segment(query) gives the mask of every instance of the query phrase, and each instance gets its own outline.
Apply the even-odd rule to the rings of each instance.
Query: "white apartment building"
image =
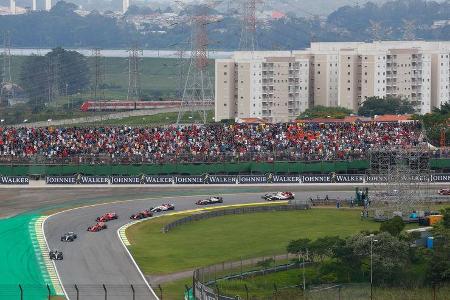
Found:
[[[394,42],[354,43],[312,43],[309,49],[299,51],[255,52],[235,52],[231,59],[216,60],[216,120],[227,119],[261,117],[273,122],[280,122],[292,120],[309,107],[316,105],[345,107],[356,112],[365,99],[372,96],[383,97],[389,96],[402,97],[416,103],[419,113],[426,113],[450,100],[450,42]]]
[[[310,106],[310,79],[309,59],[296,58],[288,52],[239,52],[231,59],[224,59],[216,60],[216,66],[215,87],[216,91],[215,108],[215,120],[241,118],[265,118],[273,122],[282,122],[294,118]]]

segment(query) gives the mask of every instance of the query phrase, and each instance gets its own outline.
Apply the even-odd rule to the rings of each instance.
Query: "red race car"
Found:
[[[97,232],[102,230],[107,229],[107,225],[105,223],[101,222],[99,223],[98,223],[92,226],[88,227],[87,231],[92,232]]]
[[[137,220],[148,218],[153,216],[153,213],[149,210],[144,210],[142,211],[137,213],[130,216],[130,219]]]
[[[115,213],[107,213],[102,216],[97,218],[96,221],[99,222],[107,222],[113,220],[118,219],[118,215]]]

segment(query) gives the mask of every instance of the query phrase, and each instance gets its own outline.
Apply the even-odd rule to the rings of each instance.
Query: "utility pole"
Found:
[[[48,96],[47,99],[48,103],[52,102],[53,96],[54,75],[54,67],[53,60],[51,56],[48,56],[47,63],[47,92]]]
[[[178,125],[182,121],[184,114],[189,111],[191,114],[190,119],[193,119],[194,110],[199,113],[203,123],[207,123],[207,111],[206,106],[211,105],[214,101],[213,89],[210,76],[208,70],[208,36],[207,27],[212,21],[210,17],[207,13],[208,5],[203,4],[198,6],[195,13],[191,18],[192,33],[191,34],[191,55],[189,67],[186,79],[180,108],[177,120]]]
[[[370,20],[371,27],[370,28],[373,40],[376,41],[380,41],[382,38],[381,31],[382,33],[382,27],[380,22],[376,22],[372,20]]]
[[[94,60],[94,66],[95,78],[94,83],[93,96],[94,100],[98,101],[98,97],[101,89],[102,92],[103,90],[102,86],[103,84],[103,69],[104,67],[103,58],[101,54],[101,49],[97,48],[93,48],[95,49],[92,49],[92,56]]]
[[[178,79],[177,98],[180,99],[181,99],[183,95],[183,89],[184,83],[183,85],[184,79],[185,59],[184,54],[185,56],[185,52],[183,49],[179,49],[176,54],[178,62],[177,64],[178,68]]]
[[[127,100],[140,100],[140,68],[141,58],[143,54],[143,51],[139,49],[136,42],[128,51],[129,55],[128,62],[128,72],[129,78],[128,87]]]
[[[11,92],[14,93],[14,88],[12,84],[11,67],[11,46],[10,35],[9,31],[5,31],[3,35],[3,48],[2,59],[3,63],[2,70],[2,78],[0,86],[0,104],[6,101],[7,85],[11,85]]]
[[[411,41],[415,40],[416,36],[415,35],[415,22],[411,20],[402,20],[403,22],[403,30],[404,28],[403,40],[410,41]]]
[[[254,52],[257,47],[256,31],[257,27],[256,25],[257,19],[256,14],[257,4],[261,3],[262,0],[242,0],[242,27],[240,41],[239,46],[239,50],[244,51],[250,51]]]
[[[5,32],[4,31],[3,40],[3,49],[4,47],[3,54],[3,65],[2,78],[2,82],[7,83],[11,83],[12,81],[11,68],[11,47],[10,32],[9,31]]]
[[[372,300],[373,298],[373,244],[374,242],[378,242],[378,240],[376,240],[375,241],[373,233],[369,236],[370,238],[370,299]]]

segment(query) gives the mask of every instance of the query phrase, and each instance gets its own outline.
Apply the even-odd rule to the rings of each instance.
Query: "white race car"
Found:
[[[267,201],[271,201],[288,200],[293,200],[295,195],[293,192],[274,192],[276,193],[271,193],[265,194],[262,198]]]
[[[210,197],[206,199],[200,200],[199,200],[195,203],[198,205],[208,205],[212,204],[223,203],[223,198],[218,196],[214,196],[216,197]]]
[[[150,209],[150,211],[154,213],[166,211],[173,210],[175,209],[175,206],[172,204],[163,204],[161,205]]]

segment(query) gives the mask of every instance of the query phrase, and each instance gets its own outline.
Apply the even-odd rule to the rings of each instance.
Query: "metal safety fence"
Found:
[[[191,222],[198,221],[211,218],[224,216],[229,215],[234,215],[255,213],[260,212],[283,211],[301,210],[305,210],[310,208],[310,203],[302,203],[296,202],[295,204],[289,205],[272,205],[241,207],[237,208],[223,209],[200,213],[187,216],[172,222],[164,226],[162,230],[165,234],[175,228]]]
[[[221,290],[226,281],[235,280],[243,280],[254,277],[268,275],[274,273],[303,267],[304,264],[306,265],[309,263],[302,263],[297,255],[286,253],[287,254],[276,255],[250,259],[243,259],[233,262],[227,262],[198,269],[194,271],[193,278],[193,288],[191,294],[187,298],[199,300],[221,299],[222,300],[241,299],[240,297],[233,296],[226,292],[226,290]],[[276,287],[276,284],[274,288],[282,290],[288,288],[285,286]]]
[[[147,285],[139,284],[65,284],[64,287],[68,297],[72,300],[142,300],[157,299]],[[65,295],[57,295],[51,285],[29,284],[0,284],[0,299],[5,300],[42,300],[47,299],[51,300],[56,299],[60,300],[65,299]],[[154,292],[159,299],[163,299],[165,292],[161,286],[153,287]]]

